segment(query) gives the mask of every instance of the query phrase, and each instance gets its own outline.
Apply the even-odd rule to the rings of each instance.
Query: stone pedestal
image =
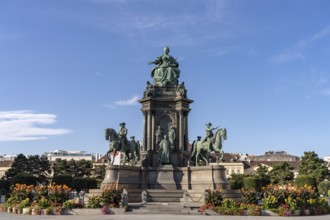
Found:
[[[162,165],[155,169],[150,169],[149,172],[149,183],[150,189],[166,189],[168,190],[177,189],[177,185],[175,181],[174,180],[174,170],[172,166],[173,165]]]
[[[173,189],[200,190],[202,191],[206,189],[228,189],[228,184],[225,174],[225,168],[222,166],[212,166],[190,167],[174,167],[171,165],[162,165],[158,167],[141,167],[119,166],[114,166],[108,165],[106,168],[106,175],[101,185],[101,189],[108,186],[115,187],[119,187],[127,189]]]
[[[115,165],[108,165],[107,164],[105,177],[101,184],[101,189],[111,186],[116,185],[118,182],[119,170],[119,166]]]
[[[142,105],[142,110],[144,117],[143,147],[142,151],[148,152],[152,152],[154,153],[148,153],[148,167],[158,167],[157,160],[155,152],[157,152],[158,148],[156,141],[155,133],[158,126],[163,130],[164,134],[168,134],[170,126],[173,126],[175,130],[175,139],[173,145],[173,151],[178,154],[182,154],[182,152],[187,151],[189,138],[188,135],[188,115],[190,111],[190,107],[189,106],[193,101],[187,98],[186,93],[184,94],[178,92],[178,85],[169,85],[165,87],[154,87],[152,94],[146,95],[139,101]],[[176,167],[181,167],[185,166],[181,156],[173,156],[172,164]]]
[[[119,187],[127,189],[139,189],[141,188],[141,184],[144,182],[141,173],[141,167],[122,166],[108,165],[106,168],[106,172],[105,177],[101,184],[101,189],[111,186],[112,187]]]

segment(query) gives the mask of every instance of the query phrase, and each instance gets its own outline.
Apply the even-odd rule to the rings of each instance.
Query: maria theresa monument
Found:
[[[228,185],[225,175],[225,168],[216,163],[209,164],[209,155],[212,150],[217,157],[217,162],[223,157],[222,144],[227,137],[225,128],[214,128],[210,122],[206,123],[205,132],[205,137],[199,137],[193,142],[192,147],[189,147],[189,120],[190,104],[194,101],[188,98],[186,87],[184,83],[179,81],[180,75],[179,62],[171,56],[169,47],[165,47],[162,55],[147,64],[153,65],[151,72],[151,80],[146,82],[146,87],[140,100],[142,115],[144,123],[143,128],[143,138],[141,146],[139,142],[135,141],[134,136],[127,138],[128,131],[125,122],[121,122],[119,132],[112,128],[105,129],[105,139],[109,141],[109,149],[108,153],[109,163],[106,169],[106,175],[101,187],[116,184],[128,190],[139,191],[156,189],[169,190],[196,190],[202,193],[207,189],[226,189]],[[116,166],[114,162],[119,157],[119,151],[124,152],[124,156]]]

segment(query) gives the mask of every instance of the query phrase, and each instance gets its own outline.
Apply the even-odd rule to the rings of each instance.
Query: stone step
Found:
[[[182,192],[186,190],[178,189],[146,189],[147,192],[169,192],[167,193],[176,192]]]
[[[170,190],[154,189],[146,190],[147,194],[147,202],[180,202],[180,199],[184,197],[183,196],[184,191],[182,190]]]
[[[159,198],[152,198],[148,197],[147,200],[147,202],[180,202],[180,198],[163,198],[165,197]]]
[[[169,214],[182,215],[180,214],[189,215],[201,215],[198,211],[198,207],[199,209],[200,205],[192,204],[187,206],[182,204],[182,203],[177,202],[171,203],[162,203],[156,202],[152,203],[148,203],[144,205],[136,204],[129,204],[129,207],[130,211],[124,214]]]
[[[183,194],[173,194],[175,193],[169,194],[157,193],[153,193],[152,194],[148,194],[147,193],[148,197],[158,198],[156,197],[161,197],[170,198],[168,197],[175,198],[182,198],[183,196]]]

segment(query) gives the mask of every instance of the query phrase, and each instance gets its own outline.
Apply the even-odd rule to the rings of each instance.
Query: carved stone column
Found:
[[[144,122],[143,129],[143,151],[147,151],[147,113],[146,111],[142,111],[143,113]]]
[[[155,115],[153,112],[151,118],[152,119],[151,126],[151,136],[152,150],[154,151],[158,149],[156,149],[155,138]]]
[[[179,114],[179,151],[182,152],[184,148],[184,142],[183,144],[184,136],[183,138],[184,134],[184,126],[183,122],[184,120],[183,115],[183,111],[180,111]]]
[[[153,137],[152,130],[152,118],[151,111],[148,111],[147,122],[147,148],[148,152],[150,150],[152,150],[152,135]]]

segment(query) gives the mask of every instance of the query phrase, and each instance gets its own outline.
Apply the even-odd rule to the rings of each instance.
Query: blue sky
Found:
[[[139,141],[142,137],[143,119],[137,100],[141,98],[153,66],[146,64],[161,54],[164,46],[171,47],[171,55],[178,58],[181,72],[180,81],[184,81],[188,91],[188,97],[193,100],[189,117],[189,134],[191,141],[198,135],[204,136],[204,126],[207,121],[228,129],[228,138],[223,147],[224,151],[260,155],[269,150],[284,150],[291,154],[301,156],[304,151],[314,150],[321,156],[329,155],[330,139],[330,26],[329,1],[279,0],[268,1],[258,0],[247,1],[225,0],[172,0],[157,1],[151,0],[14,0],[8,1],[0,0],[0,154],[12,154],[16,153],[37,154],[57,149],[80,150],[102,154],[106,152],[108,143],[104,140],[104,129],[110,127],[119,130],[119,122],[126,121],[129,136],[135,135]]]

